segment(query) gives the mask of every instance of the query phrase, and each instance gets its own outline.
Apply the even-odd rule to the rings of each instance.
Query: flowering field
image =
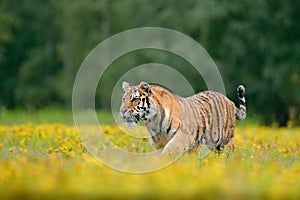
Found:
[[[240,126],[236,128],[235,152],[228,156],[211,153],[203,159],[199,158],[197,153],[187,153],[172,165],[158,171],[145,174],[126,174],[111,169],[96,161],[85,149],[74,126],[54,123],[48,124],[29,124],[3,126],[5,125],[0,125],[0,199],[17,198],[87,198],[92,199],[100,197],[118,198],[123,197],[141,198],[150,197],[158,197],[162,199],[174,197],[189,198],[195,197],[199,198],[251,198],[300,199],[300,128],[270,128],[254,125]],[[113,125],[106,125],[104,129],[107,136],[119,146],[130,151],[141,151],[141,148],[151,149],[148,140],[135,140]]]

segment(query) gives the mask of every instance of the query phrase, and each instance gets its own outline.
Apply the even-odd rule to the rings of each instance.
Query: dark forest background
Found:
[[[152,26],[173,29],[181,32],[191,37],[202,45],[215,61],[222,75],[229,98],[236,100],[236,86],[242,82],[246,87],[248,112],[250,116],[260,118],[262,123],[269,125],[275,123],[283,127],[290,121],[299,124],[300,96],[300,1],[294,0],[193,0],[110,0],[0,0],[0,109],[18,109],[35,110],[48,107],[71,108],[71,101],[72,89],[76,73],[82,62],[89,52],[102,41],[115,34],[132,28]],[[136,66],[144,63],[153,62],[164,63],[179,69],[188,77],[196,91],[206,90],[202,79],[190,72],[188,64],[173,56],[152,50],[147,50],[143,52],[134,52],[122,57],[110,67],[102,81],[108,86],[97,93],[100,102],[96,105],[101,109],[109,109],[112,86],[123,73],[120,67]]]

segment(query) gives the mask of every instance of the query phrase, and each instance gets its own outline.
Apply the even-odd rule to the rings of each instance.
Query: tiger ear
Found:
[[[141,89],[149,94],[151,93],[150,86],[149,84],[145,82],[141,82],[139,85],[139,86]]]
[[[122,88],[124,92],[127,92],[130,88],[131,87],[129,83],[125,81],[122,83]]]

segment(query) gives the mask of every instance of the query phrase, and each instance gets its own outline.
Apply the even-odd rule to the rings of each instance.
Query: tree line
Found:
[[[300,96],[300,25],[300,1],[292,0],[281,1],[277,0],[234,0],[230,1],[220,0],[175,0],[171,1],[165,0],[103,0],[99,1],[91,0],[47,0],[43,1],[35,0],[1,0],[0,5],[0,86],[1,90],[0,101],[0,106],[10,109],[20,108],[31,109],[37,109],[49,106],[70,107],[73,82],[77,71],[87,54],[99,43],[109,37],[120,32],[133,28],[150,26],[167,28],[182,32],[200,43],[207,51],[217,64],[224,80],[227,94],[232,99],[236,99],[236,86],[241,83],[245,84],[247,91],[247,104],[250,115],[261,117],[263,123],[268,124],[276,122],[281,126],[285,126],[290,121],[299,122]],[[107,87],[96,93],[100,103],[96,105],[102,109],[109,109],[110,103],[109,99],[113,84],[127,70],[132,66],[149,62],[157,62],[175,66],[181,65],[180,71],[190,79],[195,90],[200,91],[206,88],[202,79],[190,72],[188,64],[179,59],[169,55],[163,56],[157,52],[149,50],[145,53],[137,52],[125,56],[116,61],[101,81],[105,82]]]

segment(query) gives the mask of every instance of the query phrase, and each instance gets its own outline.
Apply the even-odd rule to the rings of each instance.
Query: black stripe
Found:
[[[168,135],[170,131],[172,126],[172,119],[171,119],[169,127],[167,129],[167,133]]]
[[[244,97],[244,93],[239,91],[238,94],[239,98],[243,98]]]
[[[143,102],[142,106],[145,107],[145,98],[142,98],[142,104]]]
[[[208,109],[204,107],[203,106],[204,113],[203,111],[203,116],[201,116],[205,119],[207,119],[207,123],[204,125],[209,125],[211,122],[211,115]]]
[[[202,135],[205,133],[206,129],[206,121],[205,120],[206,118],[204,114],[202,114],[201,117],[202,127],[203,127],[202,131]]]
[[[209,102],[209,98],[206,97],[202,95],[199,95],[198,98],[205,102]]]
[[[210,126],[209,129],[208,137],[209,135],[211,139],[212,140],[211,136],[213,129],[212,131],[213,127],[213,120],[214,122],[213,116],[214,118],[213,114],[214,110],[213,111],[212,103],[208,103],[210,111],[209,109],[208,112],[209,110],[208,115],[210,116],[210,120],[208,125]],[[209,139],[207,136],[207,141]]]
[[[205,136],[206,131],[207,127],[208,125],[209,127],[210,114],[209,114],[207,109],[205,107],[201,107],[201,108],[200,116],[202,125],[201,129],[202,127],[202,133],[200,138],[198,142],[198,144],[202,144],[203,146],[203,139]],[[199,126],[198,128],[200,128]]]
[[[197,142],[198,144],[199,134],[199,126],[198,126],[195,138],[194,137],[195,142]]]
[[[209,108],[207,108],[201,104],[203,104],[203,99],[199,97],[203,97],[203,96],[199,96],[198,100],[197,98],[199,104],[201,105],[200,108],[201,113],[201,117],[203,125],[202,134],[199,142],[202,144],[205,137],[206,139],[206,142],[208,142],[205,134],[207,134],[211,136],[212,130],[213,119],[212,116],[213,109],[212,108],[212,104],[209,99],[212,98],[208,95],[210,94],[205,93],[206,97],[204,97],[207,101],[205,101],[205,104],[208,105]]]
[[[200,101],[198,97],[194,99],[193,104],[196,109],[197,107],[196,113],[198,121],[199,119],[200,121],[201,113],[205,111],[202,110],[206,108],[204,106]]]
[[[212,97],[212,100],[214,104],[214,109],[216,116],[212,116],[215,117],[216,117],[216,121],[217,125],[216,123],[217,127],[217,131],[219,131],[219,119],[220,121],[219,116],[220,118],[219,113],[219,108],[218,110],[219,105],[216,99],[216,95],[214,93],[214,97]],[[212,130],[211,133],[211,139],[215,144],[215,142],[212,136],[214,134],[215,130]],[[214,122],[214,120],[211,121]],[[212,127],[213,129],[213,126]]]
[[[202,130],[202,134],[199,142],[201,141],[202,142],[202,140],[206,132],[206,124],[205,123]],[[205,119],[205,118],[204,118]],[[205,121],[205,120],[204,121]]]
[[[173,134],[174,135],[177,133],[181,125],[180,123],[178,126],[178,127]]]
[[[239,101],[240,105],[243,105],[244,107],[245,103],[244,100],[240,99]]]
[[[149,97],[146,97],[146,102],[149,109],[150,107]]]
[[[163,121],[165,117],[165,111],[163,107],[161,105],[160,107],[160,111],[161,115],[159,125],[160,131],[161,133],[162,125]]]
[[[156,143],[156,141],[155,136],[151,135],[152,140]]]
[[[202,105],[200,104],[202,103],[198,98],[198,103],[201,105],[199,107],[201,111],[205,111],[203,113],[203,115],[206,115],[204,117],[208,118],[208,123],[209,123],[211,118],[209,114],[209,111]]]
[[[231,120],[229,117],[229,111],[228,113],[229,107],[229,106],[227,103],[225,106],[225,113],[226,117],[224,127],[223,134],[223,138],[225,133],[226,136],[229,126],[229,120]]]
[[[217,98],[216,99],[219,104],[219,108],[218,109],[219,113],[218,134],[218,138],[216,142],[218,144],[222,138],[222,129],[224,126],[224,119],[225,115],[224,117],[225,112],[224,107],[225,106],[224,103],[224,98],[223,100],[222,96],[217,96]]]
[[[218,131],[219,129],[218,134],[218,141],[217,139],[216,143],[219,143],[222,138],[222,129],[224,126],[224,116],[225,112],[224,107],[225,107],[224,102],[224,100],[223,96],[218,95],[216,99],[219,104],[219,109],[218,107],[219,115],[219,121],[218,126],[219,124]]]

